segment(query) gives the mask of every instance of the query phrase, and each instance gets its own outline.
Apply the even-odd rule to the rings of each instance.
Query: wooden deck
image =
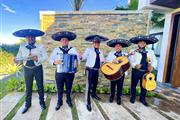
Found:
[[[178,107],[175,109],[171,109],[171,104],[165,103],[168,101],[155,98],[147,98],[150,104],[150,107],[146,107],[139,102],[137,98],[135,104],[131,104],[129,101],[129,96],[122,96],[122,105],[117,105],[115,100],[113,103],[109,103],[108,100],[109,95],[107,95],[103,94],[99,95],[102,99],[101,101],[93,100],[92,98],[92,110],[91,112],[87,111],[86,106],[85,98],[84,94],[75,93],[72,95],[73,101],[73,105],[75,108],[76,112],[67,106],[66,102],[66,98],[64,94],[64,96],[63,102],[64,101],[63,105],[59,111],[55,111],[55,107],[57,102],[57,95],[55,94],[49,94],[50,98],[49,104],[47,107],[47,112],[44,119],[49,120],[71,120],[75,119],[84,120],[169,120],[167,119],[175,120],[179,120],[180,118],[180,108],[179,104],[175,105],[173,105],[173,108]],[[41,116],[42,110],[40,109],[38,95],[37,93],[34,93],[32,97],[32,105],[28,112],[24,114],[21,114],[21,111],[24,106],[24,104],[20,107],[19,108],[12,117],[13,120],[39,120]],[[15,108],[16,104],[18,104],[19,100],[23,97],[24,93],[10,93],[0,100],[0,120],[7,119],[8,114],[13,114],[11,113]],[[166,109],[169,105],[169,110],[165,109],[161,106],[158,105],[161,103],[165,104]],[[77,116],[76,118],[72,117],[76,115]],[[156,102],[161,102],[159,104]]]

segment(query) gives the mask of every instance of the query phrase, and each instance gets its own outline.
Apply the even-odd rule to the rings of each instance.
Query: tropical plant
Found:
[[[0,50],[0,57],[1,55],[0,62],[0,67],[1,65],[0,70],[0,75],[7,75],[16,73],[20,72],[20,70],[22,66],[21,64],[15,64],[14,61],[14,55],[5,51]]]
[[[70,0],[70,2],[75,11],[79,11],[81,8],[84,1],[85,0]]]

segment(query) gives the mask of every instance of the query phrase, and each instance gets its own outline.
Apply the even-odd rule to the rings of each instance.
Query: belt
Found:
[[[98,71],[99,69],[98,68],[86,67],[86,69],[88,69]]]
[[[27,65],[23,66],[30,69],[38,68],[37,67],[41,66],[42,65],[36,66],[25,66]]]
[[[147,72],[147,70],[145,70],[133,68],[135,70],[142,72]]]

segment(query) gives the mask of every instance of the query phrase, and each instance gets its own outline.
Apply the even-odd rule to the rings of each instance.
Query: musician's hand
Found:
[[[135,55],[135,52],[134,51],[129,54],[131,55]]]
[[[115,59],[111,62],[117,64],[119,63],[119,61]]]
[[[38,60],[38,56],[32,56],[31,60],[32,58],[32,60],[37,62]]]
[[[16,58],[15,56],[13,59],[15,64],[18,64],[19,62]]]
[[[57,60],[53,63],[56,65],[63,63],[59,60]]]
[[[153,67],[151,66],[152,65],[148,66],[148,71],[151,72],[153,71]]]
[[[141,64],[137,64],[135,67],[136,69],[140,69],[142,65]]]
[[[82,55],[79,51],[78,55],[80,59],[81,61],[82,59]]]

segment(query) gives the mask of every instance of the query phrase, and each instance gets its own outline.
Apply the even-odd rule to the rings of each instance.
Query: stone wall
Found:
[[[76,47],[80,53],[84,52],[85,48],[91,46],[91,43],[86,42],[84,39],[87,35],[94,34],[99,34],[108,37],[109,39],[118,38],[123,38],[128,39],[139,34],[147,34],[149,30],[148,31],[149,25],[149,17],[151,12],[149,11],[115,11],[93,12],[61,12],[45,11],[41,11],[40,14],[40,24],[41,30],[45,31],[46,35],[42,38],[42,43],[46,46],[47,50],[49,56],[50,54],[54,48],[59,46],[59,42],[54,41],[51,39],[51,35],[56,32],[65,30],[74,32],[78,35],[76,40],[71,42],[71,45]],[[48,62],[46,62],[45,64],[44,62],[45,79],[48,80],[54,80],[54,74],[55,69],[48,64]],[[77,74],[76,73],[75,83],[84,84],[86,79],[84,73],[84,62],[82,62],[82,63]],[[108,47],[104,44],[101,45],[101,48],[105,54],[106,57],[108,53],[108,52],[113,49]],[[105,85],[109,84],[109,81],[105,80],[103,79],[105,79],[101,73],[100,78],[101,85]],[[125,50],[129,52],[130,47]]]

